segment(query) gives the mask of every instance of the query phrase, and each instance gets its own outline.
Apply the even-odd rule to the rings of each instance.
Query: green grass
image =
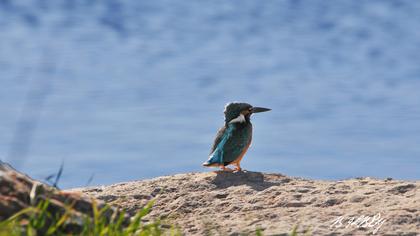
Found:
[[[125,220],[125,212],[116,212],[111,216],[109,216],[109,206],[107,205],[100,210],[94,200],[92,206],[93,211],[91,215],[82,215],[74,210],[71,205],[66,207],[63,211],[53,214],[50,208],[51,204],[49,200],[44,200],[39,202],[36,206],[25,208],[4,221],[0,222],[0,236],[19,236],[23,235],[34,236],[67,235],[98,236],[146,236],[163,235],[162,223],[158,220],[146,224],[142,220],[150,211],[153,204],[153,200],[143,208],[133,217],[129,221]],[[179,231],[172,227],[165,231],[165,235],[180,235]]]
[[[160,219],[149,223],[144,223],[142,220],[151,210],[154,201],[149,202],[146,206],[137,212],[137,214],[127,221],[124,211],[116,212],[109,216],[110,205],[106,205],[100,209],[95,201],[92,202],[92,211],[90,215],[86,214],[82,215],[74,210],[72,205],[67,205],[63,211],[51,211],[51,204],[50,200],[42,200],[36,206],[25,208],[4,221],[0,222],[0,236],[41,236],[70,235],[95,236],[154,236],[167,235],[176,236],[181,235],[180,231],[173,227],[167,227],[164,231]],[[298,236],[303,235],[297,233],[298,225],[295,225],[288,236]],[[263,236],[263,230],[256,228],[255,236]],[[311,235],[308,229],[303,234],[305,236]]]

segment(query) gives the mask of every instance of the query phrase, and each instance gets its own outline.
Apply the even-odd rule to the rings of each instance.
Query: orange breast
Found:
[[[235,161],[232,162],[232,164],[235,163],[240,163],[245,154],[250,146],[250,145],[252,141],[251,139],[250,141],[247,146],[246,146],[242,152]]]

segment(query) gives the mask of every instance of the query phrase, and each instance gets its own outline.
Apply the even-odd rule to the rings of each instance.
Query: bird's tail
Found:
[[[213,164],[207,161],[203,163],[202,162],[202,166],[209,167]]]
[[[202,164],[203,166],[207,167],[218,166],[223,163],[223,157],[222,159],[223,153],[220,149],[217,148],[213,153],[211,153],[208,160]]]
[[[207,161],[203,163],[202,162],[202,166],[207,167],[216,167],[220,165],[219,163],[209,162],[211,161]]]

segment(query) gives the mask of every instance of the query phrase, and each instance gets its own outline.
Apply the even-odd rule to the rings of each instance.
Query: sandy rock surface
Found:
[[[96,187],[74,190],[80,191],[127,210],[132,215],[153,198],[156,201],[150,217],[163,217],[166,222],[178,225],[186,235],[253,235],[258,228],[266,235],[287,235],[294,225],[298,225],[299,232],[309,229],[312,235],[372,235],[376,228],[376,235],[420,235],[420,181],[405,181],[386,179],[361,178],[338,181],[324,181],[293,178],[278,174],[269,174],[254,172],[229,173],[225,172],[210,172],[208,173],[191,173],[157,178],[149,180],[121,183],[108,186]]]

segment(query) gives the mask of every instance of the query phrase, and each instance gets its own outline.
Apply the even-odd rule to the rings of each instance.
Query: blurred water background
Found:
[[[63,160],[64,170],[60,184],[64,188],[83,186],[93,174],[92,186],[192,171],[209,171],[200,166],[206,159],[216,131],[223,123],[223,108],[228,101],[245,101],[254,105],[272,108],[271,112],[253,116],[254,132],[253,144],[242,164],[245,169],[321,179],[340,179],[360,176],[391,177],[401,179],[420,179],[420,1],[357,1],[294,0],[286,1],[206,1],[156,0],[152,1],[110,0],[0,0],[0,158],[39,180],[57,171]]]

